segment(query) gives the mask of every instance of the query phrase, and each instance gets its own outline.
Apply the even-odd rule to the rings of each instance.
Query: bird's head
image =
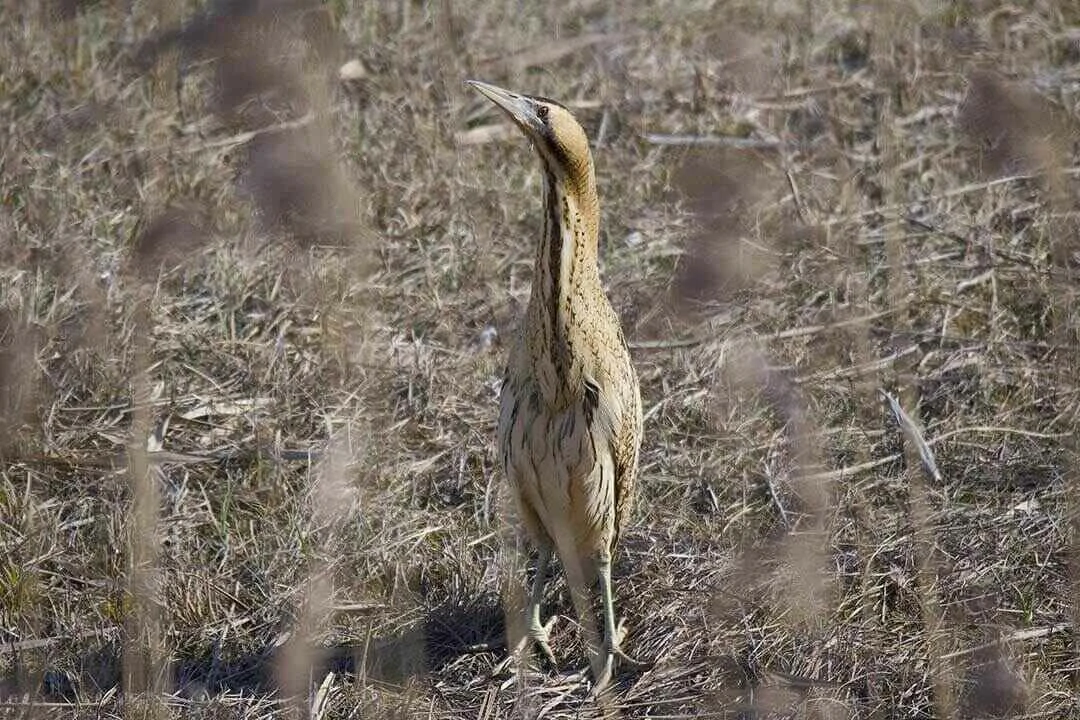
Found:
[[[551,99],[514,93],[484,82],[470,80],[466,83],[474,88],[501,109],[531,141],[549,171],[572,188],[585,192],[592,183],[592,160],[585,131],[566,107]]]

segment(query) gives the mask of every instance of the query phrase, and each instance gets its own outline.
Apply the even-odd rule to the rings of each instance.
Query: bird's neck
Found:
[[[567,183],[546,170],[544,177],[544,211],[543,230],[537,249],[530,312],[530,343],[533,356],[551,376],[546,383],[553,392],[574,394],[582,385],[584,369],[583,358],[587,351],[586,334],[600,294],[600,284],[597,263],[598,233],[598,203],[593,172],[589,166],[576,183]]]

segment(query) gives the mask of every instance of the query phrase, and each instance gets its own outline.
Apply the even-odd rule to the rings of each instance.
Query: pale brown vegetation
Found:
[[[566,101],[593,139],[602,204],[601,273],[630,340],[646,408],[639,505],[615,562],[619,607],[632,630],[623,647],[653,667],[618,675],[610,711],[633,717],[1048,717],[1079,713],[1080,467],[1075,438],[1080,400],[1077,289],[1078,13],[1070,3],[772,3],[561,4],[262,1],[133,3],[4,2],[0,65],[0,700],[5,715],[272,717],[303,711],[321,717],[586,717],[581,684],[537,671],[503,687],[503,588],[519,581],[514,533],[499,520],[505,489],[494,469],[495,380],[528,287],[540,177],[513,136],[474,129],[492,118],[461,82],[471,76]],[[558,622],[551,640],[560,658],[582,657],[578,627]],[[574,616],[564,582],[550,585],[545,613]],[[919,445],[932,451],[939,475],[924,470]],[[504,142],[479,152],[456,141]],[[360,62],[343,82],[337,68],[353,58]]]

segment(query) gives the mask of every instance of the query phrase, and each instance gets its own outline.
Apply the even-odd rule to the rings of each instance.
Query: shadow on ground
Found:
[[[328,672],[352,675],[363,680],[401,686],[416,678],[440,671],[461,657],[484,652],[500,652],[504,635],[504,611],[499,596],[490,594],[468,598],[451,598],[432,608],[423,621],[406,626],[397,633],[372,637],[360,643],[328,644],[305,654],[314,659],[309,677],[316,686]],[[100,697],[121,684],[122,646],[118,638],[107,638],[90,651],[74,657],[67,654],[60,642],[27,647],[28,643],[0,647],[0,699],[33,698],[48,702],[78,702]],[[279,691],[275,673],[285,655],[296,648],[294,639],[272,641],[258,650],[229,657],[228,647],[208,647],[202,655],[174,658],[171,688],[180,695],[193,699],[220,694],[274,695]]]

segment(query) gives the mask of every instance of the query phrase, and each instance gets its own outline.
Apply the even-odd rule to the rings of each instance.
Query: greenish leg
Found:
[[[529,638],[534,642],[548,662],[553,666],[557,663],[549,643],[548,633],[540,619],[540,608],[543,598],[548,571],[553,552],[551,546],[541,546],[539,550],[537,567],[526,612],[527,633]]]
[[[598,581],[602,604],[603,624],[603,641],[599,666],[599,671],[595,676],[595,682],[591,695],[596,696],[603,692],[612,679],[616,659],[621,663],[638,669],[646,666],[622,652],[619,646],[618,630],[615,617],[613,591],[611,579],[611,558],[600,558],[597,562]]]

